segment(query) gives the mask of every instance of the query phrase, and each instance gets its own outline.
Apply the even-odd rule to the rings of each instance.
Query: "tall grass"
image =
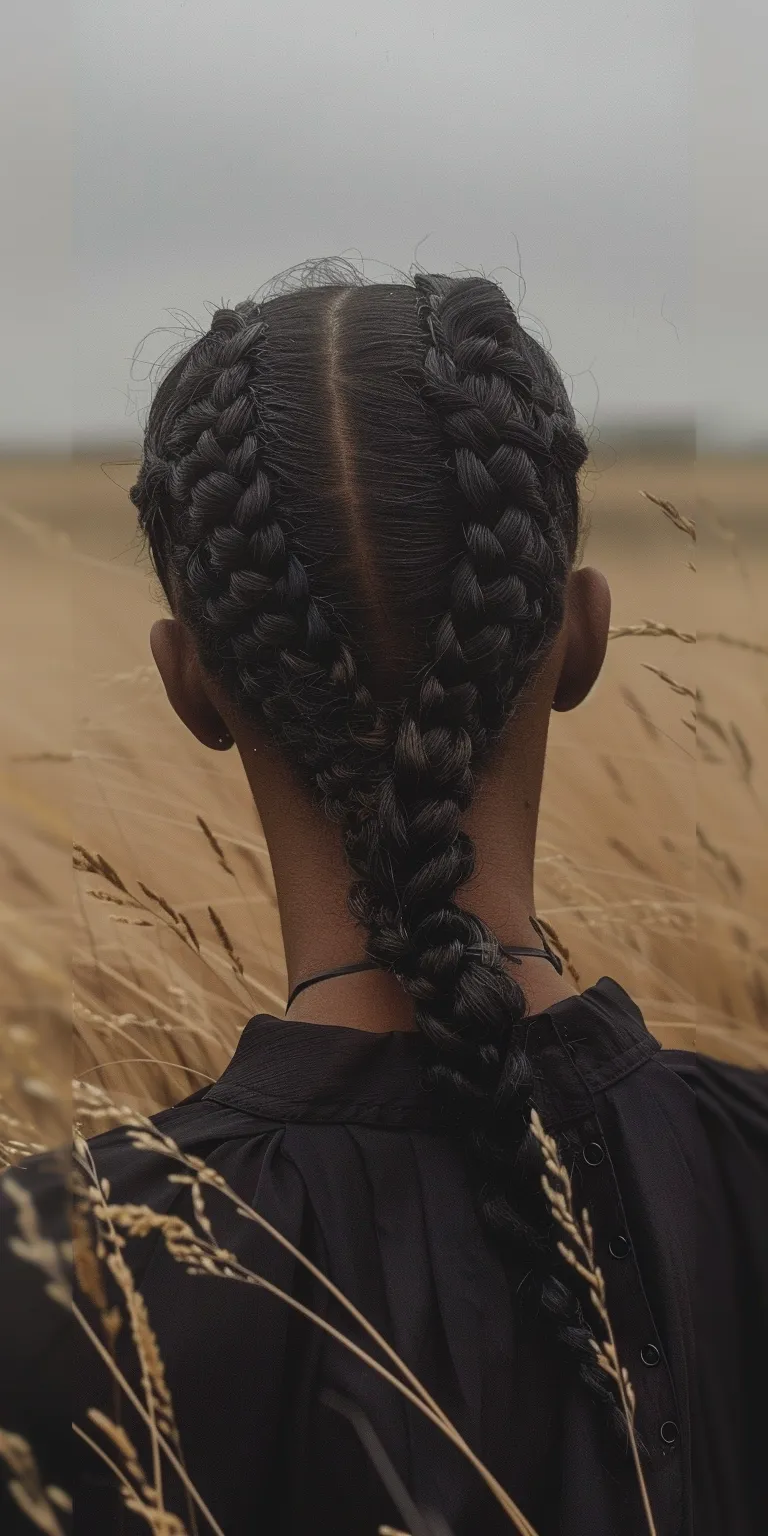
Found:
[[[68,1121],[73,977],[75,1075],[151,1112],[219,1075],[250,1012],[282,1010],[286,978],[270,866],[258,819],[234,756],[206,755],[172,716],[147,654],[147,630],[158,609],[146,571],[130,551],[122,493],[94,466],[60,470],[60,499],[72,499],[72,543],[34,517],[33,470],[12,480],[18,505],[0,509],[8,590],[4,613],[17,635],[6,656],[8,707],[2,727],[6,751],[0,784],[0,856],[4,877],[0,956],[5,1024],[0,1097],[0,1136],[7,1161],[56,1138]],[[768,566],[768,543],[733,530],[720,507],[700,508],[700,542],[694,543],[692,487],[680,474],[674,500],[660,478],[676,478],[670,467],[645,465],[586,480],[593,531],[586,551],[606,568],[615,592],[613,637],[603,678],[582,711],[553,720],[536,867],[538,911],[582,986],[608,971],[635,996],[662,1040],[753,1063],[768,1057],[768,874],[762,852],[768,782],[768,682],[764,609],[758,594]],[[111,494],[116,533],[101,535],[94,513]],[[68,852],[79,844],[73,906]],[[74,505],[95,503],[84,533]],[[750,468],[735,501],[754,495]]]
[[[0,1081],[0,1161],[8,1163],[66,1138],[73,1111],[81,1136],[131,1118],[140,1136],[152,1134],[142,1118],[219,1076],[250,1013],[283,1011],[285,973],[272,877],[261,827],[233,755],[212,757],[192,742],[172,715],[146,656],[146,631],[157,610],[144,572],[131,558],[107,559],[90,526],[70,543],[29,513],[35,495],[15,481],[22,505],[0,506],[10,580],[4,614],[21,627],[21,641],[5,652],[8,690],[0,800],[0,848],[5,874],[0,944],[4,1026]],[[751,1064],[768,1063],[768,875],[764,853],[768,764],[768,645],[759,588],[768,566],[767,543],[746,538],[715,508],[702,504],[697,548],[690,486],[670,500],[658,470],[643,465],[643,480],[613,479],[613,496],[624,499],[624,534],[611,524],[608,476],[592,485],[593,546],[615,589],[615,617],[605,674],[583,711],[553,722],[536,862],[537,913],[579,987],[610,973],[634,995],[659,1039]],[[119,1232],[154,1229],[153,1213],[110,1206],[91,1179],[90,1220],[96,1217],[136,1350],[152,1452],[146,1468],[119,1426],[98,1416],[80,1431],[110,1467],[127,1504],[160,1536],[194,1535],[199,1520],[218,1530],[186,1473],[151,1322],[120,1258]],[[204,1171],[184,1169],[196,1192],[196,1228],[162,1232],[179,1262],[246,1283],[264,1284],[218,1248],[202,1202]],[[0,1444],[31,1521],[56,1536],[66,1494],[41,1487],[32,1452],[6,1433]],[[368,1362],[459,1444],[462,1438],[384,1340],[389,1366]],[[18,1237],[51,1286],[62,1256],[50,1253],[21,1200]],[[186,1526],[163,1509],[162,1458],[180,1468],[190,1501]],[[600,1357],[614,1377],[631,1428],[632,1400],[615,1353],[606,1300],[592,1266],[592,1287],[609,1333]],[[84,1221],[77,1240],[79,1279],[95,1305],[102,1292]],[[576,1264],[589,1271],[591,1234],[570,1211],[566,1232]],[[561,1215],[567,1194],[554,1148],[542,1134],[552,1198]],[[533,1530],[504,1490],[494,1489],[514,1526]],[[111,1359],[107,1304],[96,1346]],[[68,680],[61,672],[74,621],[75,649]],[[93,468],[87,484],[95,502],[105,485]],[[88,1153],[80,1142],[81,1179],[88,1183]],[[462,1442],[480,1477],[491,1477]]]

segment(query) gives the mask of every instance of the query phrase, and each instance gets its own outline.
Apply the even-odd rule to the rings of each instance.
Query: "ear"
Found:
[[[566,610],[563,628],[563,658],[553,700],[553,710],[565,712],[577,707],[589,694],[601,670],[606,654],[611,608],[610,590],[604,575],[592,568],[582,568],[571,573],[566,592]]]
[[[151,650],[171,705],[182,722],[203,745],[214,750],[226,750],[233,745],[233,738],[205,689],[202,671],[192,636],[181,620],[172,618],[155,621],[150,634]]]

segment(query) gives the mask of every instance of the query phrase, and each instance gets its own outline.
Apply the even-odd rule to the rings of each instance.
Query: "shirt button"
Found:
[[[679,1434],[678,1426],[673,1420],[663,1421],[660,1430],[660,1436],[664,1444],[668,1446],[673,1446],[677,1441]]]
[[[627,1257],[630,1251],[630,1245],[626,1236],[622,1234],[618,1234],[609,1241],[609,1251],[612,1257],[616,1259],[622,1259]]]
[[[653,1343],[649,1343],[642,1347],[640,1354],[643,1364],[649,1367],[656,1366],[660,1360],[660,1353],[657,1347]]]
[[[584,1147],[582,1155],[585,1162],[591,1166],[599,1166],[604,1159],[605,1154],[602,1146],[597,1142],[591,1142]]]

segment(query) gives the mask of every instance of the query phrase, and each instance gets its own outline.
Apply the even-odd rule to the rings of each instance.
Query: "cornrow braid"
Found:
[[[393,974],[413,1000],[416,1021],[427,1042],[430,1081],[464,1135],[478,1174],[480,1214],[488,1232],[534,1274],[538,1298],[594,1396],[610,1403],[577,1299],[551,1242],[539,1190],[539,1158],[527,1125],[534,1078],[519,1035],[526,1003],[490,928],[456,899],[474,871],[475,850],[461,822],[473,798],[475,778],[561,623],[564,585],[577,540],[576,475],[586,452],[556,369],[522,329],[501,290],[489,281],[418,276],[415,299],[406,287],[377,289],[376,327],[366,333],[365,289],[347,341],[351,381],[336,367],[334,409],[346,387],[356,396],[361,428],[388,469],[374,540],[358,522],[348,540],[340,532],[358,513],[327,454],[322,376],[333,286],[224,309],[164,380],[150,410],[142,469],[132,494],[168,596],[196,636],[202,660],[244,710],[257,714],[338,823],[354,877],[349,906],[367,932],[368,957]],[[391,624],[399,686],[379,685],[371,643],[369,616],[356,602],[355,550],[365,544],[366,578],[386,591],[376,619]],[[390,411],[392,452],[378,446],[389,421],[379,402],[363,398],[361,381],[390,331],[392,359],[383,399],[400,390]],[[397,595],[410,581],[401,546],[422,539],[428,600],[415,581],[410,604]],[[290,401],[307,376],[317,391],[292,409]],[[418,496],[426,531],[415,525],[410,488]],[[354,433],[345,436],[348,479],[355,448]],[[401,455],[406,494],[389,465]],[[361,499],[377,504],[374,471]],[[282,394],[273,382],[282,367]]]
[[[553,507],[541,482],[555,456],[575,474],[587,453],[572,423],[566,424],[550,398],[536,385],[520,351],[518,321],[496,285],[472,280],[472,304],[468,307],[464,284],[419,275],[416,279],[418,308],[430,342],[425,361],[425,398],[434,409],[455,454],[456,475],[469,513],[463,520],[464,551],[453,577],[450,608],[436,637],[441,670],[457,679],[474,679],[482,695],[483,732],[498,733],[510,701],[516,698],[561,622],[564,581],[573,555],[575,497],[564,519],[562,504]]]
[[[358,764],[350,772],[338,740],[344,732],[373,757],[380,752],[386,733],[381,712],[360,679],[352,651],[331,626],[320,602],[311,593],[307,574],[278,515],[263,458],[263,434],[258,415],[258,386],[268,327],[259,306],[247,303],[215,313],[209,334],[182,360],[175,383],[173,422],[165,433],[162,415],[150,428],[141,471],[131,495],[155,549],[163,583],[200,641],[205,662],[232,692],[260,710],[278,743],[296,751],[332,816],[341,817],[360,778]]]

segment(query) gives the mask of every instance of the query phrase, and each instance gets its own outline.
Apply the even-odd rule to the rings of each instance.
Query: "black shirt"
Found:
[[[465,1158],[420,1079],[422,1039],[411,1034],[381,1034],[259,1017],[248,1022],[232,1061],[217,1083],[155,1117],[156,1126],[223,1176],[229,1186],[313,1260],[388,1339],[543,1536],[633,1536],[646,1530],[630,1457],[552,1336],[548,1322],[520,1302],[517,1284],[479,1229]],[[573,1173],[577,1204],[589,1207],[620,1356],[636,1388],[638,1428],[658,1536],[763,1536],[768,1529],[768,1482],[760,1408],[766,1389],[768,1076],[661,1049],[618,984],[605,980],[525,1023],[540,1111]],[[474,1470],[440,1431],[367,1366],[268,1291],[236,1280],[186,1273],[157,1233],[129,1240],[125,1251],[161,1347],[188,1470],[227,1536],[358,1536],[405,1523],[353,1425],[326,1400],[328,1387],[359,1408],[416,1505],[440,1512],[455,1536],[492,1536],[512,1528]],[[306,1304],[376,1355],[369,1339],[283,1247],[215,1191],[206,1202],[218,1243],[245,1265]],[[143,1204],[193,1221],[190,1189],[167,1178],[175,1167],[157,1152],[137,1150],[120,1128],[89,1143],[114,1202]],[[125,1512],[105,1470],[79,1443],[74,1531],[96,1536],[147,1528]],[[76,1380],[77,1418],[95,1404],[114,1413],[114,1393],[95,1353],[82,1341]],[[137,1387],[135,1356],[125,1329],[116,1349],[120,1366]],[[148,1440],[130,1407],[122,1418],[145,1458]],[[184,1514],[183,1497],[169,1474],[167,1506]]]

